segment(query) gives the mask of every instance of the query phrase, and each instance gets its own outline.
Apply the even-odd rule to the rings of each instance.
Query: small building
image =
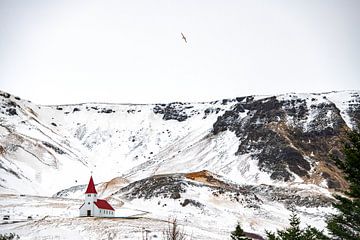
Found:
[[[92,176],[91,175],[90,180],[85,193],[85,201],[81,207],[79,209],[81,218],[82,216],[93,217],[115,217],[115,210],[106,200],[100,199],[97,198],[97,193]]]

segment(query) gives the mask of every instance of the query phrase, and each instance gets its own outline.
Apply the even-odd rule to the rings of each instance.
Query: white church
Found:
[[[90,180],[85,193],[85,201],[83,205],[79,208],[80,214],[81,217],[85,216],[90,217],[115,217],[115,210],[106,200],[98,199],[97,197],[97,193],[92,176],[91,175]]]

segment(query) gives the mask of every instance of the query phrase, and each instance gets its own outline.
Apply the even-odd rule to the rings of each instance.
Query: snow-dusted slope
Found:
[[[158,174],[198,171],[205,169],[226,177],[237,183],[258,184],[264,183],[281,185],[287,182],[307,182],[336,188],[344,185],[342,178],[331,164],[327,164],[329,151],[337,148],[347,128],[352,127],[359,121],[359,91],[354,91],[317,94],[288,94],[271,97],[252,96],[205,103],[179,103],[142,105],[120,104],[101,104],[95,103],[55,106],[41,106],[3,92],[0,95],[0,190],[6,192],[51,195],[61,190],[75,185],[86,184],[91,171],[98,182],[107,181],[115,177],[126,177],[130,182]]]
[[[286,227],[288,218],[292,211],[297,212],[304,222],[320,229],[324,229],[326,216],[334,211],[331,206],[332,199],[330,194],[326,194],[321,188],[313,186],[306,189],[293,186],[277,187],[262,185],[252,186],[234,184],[208,171],[194,172],[196,173],[158,175],[134,182],[112,194],[111,199],[120,199],[138,209],[149,209],[148,216],[158,219],[165,219],[172,215],[183,222],[188,226],[193,226],[206,232],[212,232],[219,235],[214,239],[222,239],[220,235],[228,236],[235,223],[240,221],[246,231],[255,233],[265,236],[265,230],[275,230],[282,227]]]
[[[133,182],[112,193],[107,198],[116,209],[116,217],[134,216],[134,219],[108,218],[78,218],[78,207],[82,204],[81,200],[71,199],[8,195],[0,194],[0,216],[10,215],[12,221],[25,221],[15,224],[0,224],[0,232],[14,232],[20,235],[21,239],[31,239],[42,236],[50,238],[69,239],[104,239],[111,235],[111,239],[140,239],[145,230],[149,233],[150,239],[162,239],[162,232],[166,228],[168,219],[176,218],[181,227],[186,233],[187,237],[194,239],[223,239],[229,236],[235,225],[240,221],[244,230],[261,236],[265,236],[265,230],[274,230],[286,227],[288,218],[292,210],[296,211],[302,222],[302,228],[308,224],[324,230],[326,216],[334,212],[331,206],[331,196],[319,187],[309,186],[305,189],[292,186],[280,187],[261,185],[256,186],[238,185],[208,171],[203,171],[185,174],[174,174],[158,175]],[[59,196],[76,196],[77,192],[70,188],[62,192]],[[98,191],[103,188],[108,182],[97,186]],[[32,216],[34,220],[26,220],[28,216]]]

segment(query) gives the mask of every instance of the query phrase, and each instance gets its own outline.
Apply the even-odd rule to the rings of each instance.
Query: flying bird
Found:
[[[187,43],[186,37],[185,37],[183,33],[181,33],[182,37],[182,40],[183,38],[186,43]]]

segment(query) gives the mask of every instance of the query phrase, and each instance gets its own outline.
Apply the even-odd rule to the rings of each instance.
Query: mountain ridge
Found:
[[[125,177],[132,181],[158,174],[176,172],[194,172],[207,169],[217,174],[228,177],[235,182],[248,181],[252,184],[283,184],[287,182],[306,182],[340,190],[347,186],[337,168],[328,159],[331,150],[339,155],[340,142],[344,140],[346,131],[359,123],[360,116],[359,91],[348,91],[308,94],[283,94],[275,96],[247,96],[202,103],[130,104],[87,103],[66,105],[37,105],[7,93],[1,92],[1,112],[0,171],[6,172],[1,177],[0,188],[6,192],[24,192],[24,182],[34,188],[29,193],[52,195],[59,190],[74,186],[79,182],[86,183],[88,174],[93,171],[100,181],[106,181],[114,177]],[[54,184],[44,182],[50,175],[54,180]],[[69,179],[65,180],[60,175],[65,173]]]

